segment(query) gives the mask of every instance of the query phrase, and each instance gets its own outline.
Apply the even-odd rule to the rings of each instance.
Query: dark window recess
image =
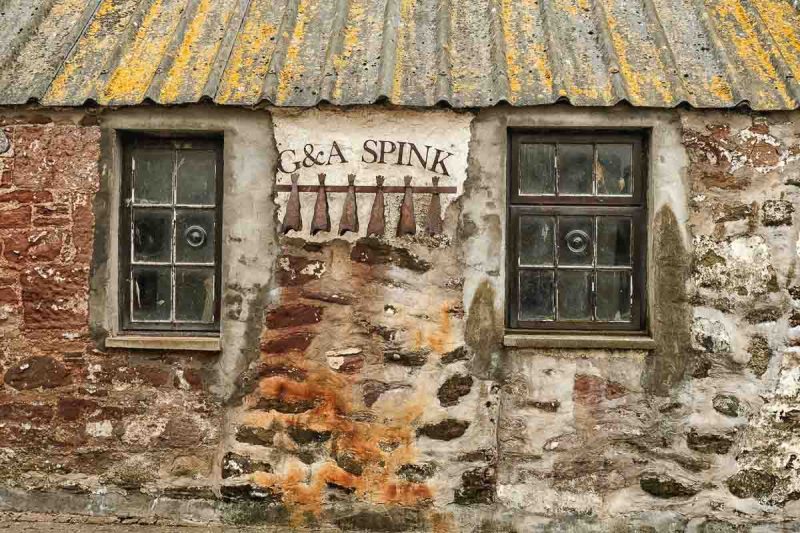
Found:
[[[145,136],[132,136],[124,139],[123,199],[121,207],[120,255],[122,268],[120,278],[122,329],[130,331],[219,332],[222,145],[219,141],[208,139],[168,139]]]
[[[538,133],[512,133],[510,137],[508,279],[508,326],[512,329],[641,331],[645,329],[645,297],[646,223],[644,137],[639,133],[577,132],[542,132]]]

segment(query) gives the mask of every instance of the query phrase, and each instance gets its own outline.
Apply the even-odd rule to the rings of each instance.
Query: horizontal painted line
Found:
[[[446,194],[453,194],[458,192],[457,187],[410,186],[413,194],[431,194],[435,193]],[[343,185],[324,185],[326,192],[335,193],[345,193],[349,191],[349,186]],[[355,193],[375,193],[380,189],[376,186],[354,186]],[[402,186],[384,186],[380,188],[386,193],[402,193],[406,191],[406,187]],[[299,192],[316,192],[320,189],[321,185],[299,185],[297,188]],[[275,185],[275,190],[279,192],[291,192],[293,186],[282,184]]]

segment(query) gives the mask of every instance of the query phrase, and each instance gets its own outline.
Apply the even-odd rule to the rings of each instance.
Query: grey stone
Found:
[[[483,467],[466,471],[462,475],[462,482],[461,487],[456,490],[454,494],[454,502],[460,505],[483,504],[489,504],[494,502],[497,481],[495,468],[491,467]]]
[[[468,394],[471,390],[474,380],[471,376],[461,375],[454,375],[447,379],[440,387],[437,394],[440,404],[444,407],[452,406],[457,404],[460,398]]]
[[[728,452],[734,441],[732,435],[709,433],[700,433],[694,428],[687,434],[687,445],[690,449],[704,453],[725,454]]]
[[[469,421],[464,421],[452,419],[446,419],[442,421],[434,424],[429,424],[421,427],[417,430],[417,434],[436,440],[452,440],[462,436],[470,425]]]
[[[762,218],[762,223],[766,226],[777,226],[790,225],[792,222],[792,216],[794,212],[794,206],[790,201],[782,200],[768,200],[763,203],[761,208]]]
[[[646,492],[654,496],[661,498],[688,497],[698,493],[699,489],[683,481],[677,479],[665,473],[648,472],[641,475],[640,480],[640,487]]]
[[[719,394],[713,398],[712,403],[714,409],[722,414],[732,417],[737,417],[739,414],[740,404],[738,399],[735,395]]]
[[[778,478],[774,475],[770,473],[753,469],[745,469],[732,476],[726,481],[729,491],[735,496],[739,498],[746,498],[753,497],[763,499],[770,495],[778,482]]]

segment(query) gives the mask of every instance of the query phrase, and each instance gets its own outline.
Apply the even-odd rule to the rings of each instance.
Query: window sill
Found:
[[[652,350],[656,348],[655,342],[651,337],[638,335],[586,335],[564,334],[517,334],[505,334],[503,340],[504,346],[516,348],[566,348],[589,349],[619,349],[642,350]]]
[[[161,350],[201,351],[214,352],[219,352],[221,349],[221,342],[219,337],[195,337],[189,336],[183,337],[132,335],[121,335],[107,338],[105,342],[106,348],[146,349]]]

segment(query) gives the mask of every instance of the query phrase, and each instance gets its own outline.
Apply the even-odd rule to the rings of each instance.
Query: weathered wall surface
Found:
[[[31,117],[8,118],[5,130],[13,145],[2,161],[3,283],[3,370],[0,509],[42,512],[42,500],[56,513],[127,515],[147,519],[269,523],[394,531],[528,531],[544,529],[608,531],[771,531],[800,522],[798,403],[800,392],[800,294],[797,211],[800,182],[800,128],[797,115],[548,108],[492,110],[451,116],[460,129],[471,117],[466,177],[444,214],[444,232],[429,237],[420,223],[429,195],[418,195],[418,234],[396,237],[396,218],[388,220],[385,239],[335,232],[310,237],[306,231],[279,235],[281,198],[273,192],[280,138],[265,111],[172,110],[155,114],[145,109],[101,113],[96,127],[78,114],[35,125]],[[506,139],[508,127],[632,127],[650,130],[648,301],[655,351],[510,349],[503,346]],[[105,215],[113,204],[113,150],[108,136],[118,129],[222,130],[225,135],[223,350],[219,355],[108,351],[91,339],[102,339],[109,320],[92,309],[113,268],[112,245],[92,240],[92,210]],[[402,134],[406,111],[383,111],[386,131]],[[51,271],[74,283],[66,294],[44,281]],[[338,111],[343,130],[364,111]],[[19,239],[34,243],[15,254]]]
[[[3,243],[0,264],[0,366],[4,375],[0,395],[0,474],[4,504],[40,491],[65,495],[49,502],[53,511],[86,512],[88,499],[79,497],[100,493],[94,502],[136,499],[140,490],[157,481],[209,477],[219,435],[220,403],[204,392],[210,378],[208,357],[191,354],[109,352],[93,343],[89,326],[89,287],[94,244],[94,207],[101,198],[101,131],[93,118],[81,115],[10,115],[0,120],[11,148],[0,156],[0,237]],[[29,495],[33,509],[37,499]]]

